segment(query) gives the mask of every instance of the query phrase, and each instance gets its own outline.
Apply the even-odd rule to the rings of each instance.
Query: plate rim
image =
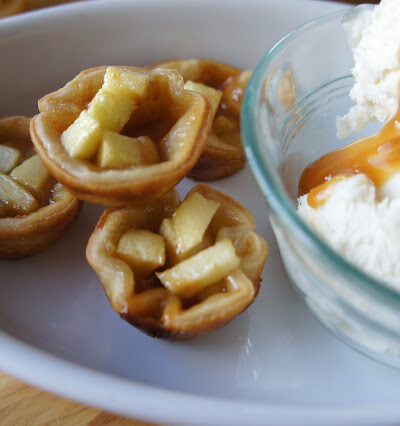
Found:
[[[360,404],[349,406],[309,405],[265,403],[215,397],[204,396],[172,390],[127,379],[70,361],[27,343],[5,332],[0,329],[0,370],[25,382],[74,401],[124,416],[154,422],[177,424],[187,424],[190,418],[190,424],[209,424],[222,425],[229,421],[229,425],[258,424],[318,424],[328,419],[331,425],[355,424],[369,424],[379,422],[392,422],[400,419],[400,408],[392,404]],[[112,6],[108,0],[87,0],[82,2],[59,5],[53,8],[46,8],[19,15],[3,18],[0,24],[0,35],[20,26],[65,14],[76,15],[84,13],[92,9],[115,8],[117,3],[121,5],[135,3],[145,5],[161,3],[181,3],[181,0],[112,0]],[[214,0],[222,3],[235,1],[240,4],[239,0]],[[323,0],[300,0],[304,2],[319,3]],[[204,5],[204,0],[189,0],[196,3]],[[275,3],[283,0],[266,0],[270,3]],[[252,0],[253,3],[260,3],[264,0]],[[331,2],[343,7],[341,3]],[[46,375],[42,374],[45,367]]]
[[[389,404],[370,405],[358,404],[351,407],[338,405],[333,407],[321,405],[273,404],[203,396],[167,389],[153,385],[136,382],[69,361],[23,342],[0,330],[0,343],[2,347],[0,354],[0,370],[30,384],[64,397],[93,407],[120,415],[147,421],[176,424],[188,424],[186,419],[190,418],[190,424],[202,425],[206,424],[221,425],[227,424],[229,418],[229,425],[258,424],[275,424],[296,425],[300,424],[317,425],[329,419],[329,425],[358,424],[374,424],[378,422],[392,422],[399,419],[400,408]],[[38,370],[42,372],[45,364],[46,375],[37,374]],[[82,383],[83,375],[87,382]],[[197,417],[193,420],[193,412]],[[155,406],[160,408],[155,411]]]

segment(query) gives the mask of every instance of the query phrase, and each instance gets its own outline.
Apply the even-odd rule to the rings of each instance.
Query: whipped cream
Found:
[[[397,111],[400,76],[399,48],[400,34],[400,0],[381,0],[380,4],[372,9],[361,9],[346,26],[355,63],[352,73],[356,81],[350,92],[350,96],[356,103],[344,117],[338,118],[337,123],[338,138],[345,138],[353,131],[361,131],[368,122],[376,120],[383,123],[392,117]]]
[[[400,290],[400,173],[397,172],[379,188],[365,175],[360,173],[332,183],[328,199],[316,208],[309,206],[308,193],[298,199],[298,213],[323,239],[350,262],[379,281]],[[387,122],[396,114],[398,105],[400,77],[400,0],[382,0],[379,6],[361,9],[350,22],[346,24],[355,64],[352,72],[356,80],[349,95],[357,102],[347,115],[338,120],[338,132],[340,136],[347,136],[349,132],[361,130],[366,123],[372,120]]]
[[[331,194],[324,204],[317,209],[310,207],[307,200],[308,194],[304,195],[298,199],[298,213],[325,241],[357,267],[379,280],[400,290],[400,198],[391,199],[387,197],[382,198],[381,190],[375,188],[375,184],[363,174],[358,174],[337,182],[332,189]]]

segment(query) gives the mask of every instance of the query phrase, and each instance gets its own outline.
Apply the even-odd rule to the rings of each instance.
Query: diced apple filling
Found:
[[[219,135],[230,131],[237,130],[238,126],[236,121],[230,118],[223,115],[218,115],[220,116],[216,117],[213,123],[213,129],[215,133],[215,134]]]
[[[171,219],[167,218],[163,219],[159,229],[159,233],[164,237],[166,245],[167,257],[169,263],[174,265],[184,259],[184,255],[179,256],[178,252],[180,248],[179,244],[179,240],[177,238],[173,223]]]
[[[0,145],[0,173],[8,174],[13,168],[17,166],[21,159],[22,155],[18,149],[4,145]]]
[[[153,164],[157,163],[161,161],[157,150],[156,145],[152,139],[150,137],[146,136],[139,136],[137,139],[140,144],[142,160],[142,164]]]
[[[120,257],[128,263],[132,268],[134,273],[140,276],[146,276],[165,263],[165,245],[163,237],[148,230],[130,229],[122,236],[119,242],[117,251]]]
[[[37,198],[41,198],[49,190],[49,186],[51,182],[51,176],[41,161],[38,155],[34,155],[15,168],[12,172],[10,176],[29,191]]]
[[[102,89],[100,89],[90,103],[87,111],[90,116],[99,122],[101,127],[115,132],[120,132],[128,121],[132,113],[136,107],[133,98],[116,94]]]
[[[0,173],[0,200],[5,203],[7,207],[13,212],[17,214],[24,215],[31,213],[37,210],[39,207],[38,201],[33,197],[31,193],[21,186],[9,176]]]
[[[160,233],[166,240],[168,253],[172,258],[172,262],[175,263],[187,257],[191,250],[201,243],[209,225],[220,204],[215,201],[207,199],[198,193],[194,193],[181,204],[174,213],[171,219],[164,219],[160,228]]]
[[[213,113],[214,117],[216,113],[223,94],[222,91],[213,88],[209,86],[203,85],[204,84],[194,82],[189,80],[184,85],[185,90],[190,90],[198,92],[206,96],[208,99],[211,105]]]
[[[175,265],[180,262],[211,246],[215,243],[215,239],[210,229],[207,229],[203,237],[202,241],[191,249],[183,253],[177,254],[176,245],[168,244],[166,235],[171,235],[170,241],[174,241],[175,236],[174,232],[169,234],[167,229],[164,237],[166,241],[167,259],[168,264],[171,266]],[[170,222],[164,222],[168,227],[168,224],[172,224],[171,220]],[[169,230],[173,230],[172,226]]]
[[[157,150],[153,141],[148,137],[132,138],[108,131],[104,131],[103,137],[97,156],[97,166],[104,168],[113,168],[124,167],[137,164],[153,164],[159,161]]]
[[[190,298],[211,284],[215,283],[223,279],[240,266],[240,258],[236,255],[234,247],[231,240],[223,240],[183,261],[175,266],[160,273],[156,274],[164,286],[175,294],[186,298]]]
[[[62,133],[61,140],[68,153],[71,157],[86,160],[92,159],[98,151],[101,140],[102,142],[100,150],[97,156],[97,164],[101,167],[116,168],[140,163],[151,164],[159,161],[158,153],[151,138],[129,138],[118,135],[127,123],[131,115],[137,107],[135,102],[147,94],[151,78],[148,74],[117,67],[108,67],[105,73],[103,86],[96,94],[88,106],[87,111],[83,111],[73,124]],[[128,139],[135,140],[136,144],[128,143]],[[102,141],[102,135],[109,131]],[[110,135],[114,131],[117,135]]]
[[[80,115],[63,133],[61,137],[61,140],[70,157],[86,160],[91,159],[96,153],[102,137],[102,129],[99,122],[90,116],[87,111],[82,111]]]
[[[132,97],[136,99],[144,97],[147,93],[150,81],[150,75],[118,67],[108,67],[105,74],[104,79],[103,89],[107,91],[121,96]]]

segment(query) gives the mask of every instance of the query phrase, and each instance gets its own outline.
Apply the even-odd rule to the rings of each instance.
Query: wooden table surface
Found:
[[[82,425],[99,426],[103,425],[118,426],[149,426],[149,424],[138,421],[123,418],[95,409],[87,407],[47,393],[18,381],[15,379],[0,373],[0,425],[9,426],[35,426],[44,425],[48,426],[59,425]]]
[[[116,416],[112,414],[92,408],[87,407],[53,395],[30,386],[6,375],[0,373],[0,425],[11,426],[63,425],[82,425],[99,426],[103,425],[118,426],[149,426],[149,424]],[[31,9],[78,0],[28,0],[28,4]],[[357,4],[363,3],[363,1],[353,0],[340,0],[348,3]],[[365,1],[377,4],[378,0]]]

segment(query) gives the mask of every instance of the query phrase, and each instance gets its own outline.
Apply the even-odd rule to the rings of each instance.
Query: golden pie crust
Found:
[[[189,174],[192,178],[200,180],[212,180],[228,176],[243,168],[245,164],[245,158],[240,135],[240,112],[242,100],[247,83],[252,71],[245,71],[217,61],[194,59],[188,60],[176,60],[158,63],[151,68],[174,69],[181,74],[185,81],[189,80],[209,86],[222,91],[223,95],[215,118],[222,116],[230,118],[234,124],[234,128],[219,135],[214,127],[210,134],[205,148],[201,156]]]
[[[150,135],[157,144],[161,154],[161,162],[153,165],[128,167],[121,169],[102,169],[89,162],[72,158],[68,155],[60,140],[61,135],[88,105],[102,85],[107,66],[84,70],[63,88],[42,98],[39,102],[40,114],[34,117],[31,124],[31,135],[36,149],[43,162],[60,183],[80,199],[106,205],[116,205],[139,204],[164,194],[177,184],[189,171],[197,161],[205,145],[212,123],[212,116],[210,104],[207,98],[201,94],[183,89],[183,79],[175,70],[158,70],[148,71],[135,67],[122,67],[124,68],[147,73],[151,75],[151,85],[147,97],[141,101],[123,130],[123,135],[132,136]]]
[[[81,203],[54,180],[50,197],[56,197],[51,199],[50,203],[27,215],[0,218],[0,257],[7,258],[13,258],[22,257],[33,254],[42,250],[48,245],[62,236],[69,226],[75,219],[79,211]],[[24,149],[24,153],[27,159],[34,154],[34,148],[31,141],[29,132],[30,118],[18,116],[0,119],[0,143],[5,142],[11,146],[15,144]]]
[[[88,262],[97,273],[114,310],[128,322],[154,337],[182,340],[190,339],[222,326],[233,319],[250,305],[259,291],[260,276],[266,259],[268,250],[265,240],[253,231],[255,226],[251,213],[244,207],[227,195],[206,185],[198,185],[189,192],[187,198],[196,192],[208,199],[218,201],[220,205],[208,228],[215,239],[217,233],[222,233],[224,238],[231,238],[241,265],[221,283],[209,286],[193,299],[183,300],[162,285],[153,272],[150,278],[135,280],[135,273],[127,263],[118,255],[117,248],[122,235],[132,228],[149,230],[157,233],[162,220],[170,217],[180,204],[179,196],[175,189],[141,207],[131,206],[105,210],[89,240],[86,252]]]

